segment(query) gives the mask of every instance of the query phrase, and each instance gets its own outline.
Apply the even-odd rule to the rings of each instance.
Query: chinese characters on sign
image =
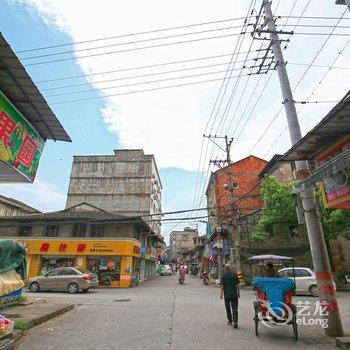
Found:
[[[324,179],[321,187],[325,208],[350,208],[350,169],[349,167],[342,170],[335,172],[330,176]],[[350,147],[350,137],[348,136],[337,144],[332,147],[321,154],[316,160],[319,166],[323,164],[338,155],[343,152]]]
[[[23,179],[23,180],[33,182],[35,177],[43,147],[45,142],[38,133],[25,118],[12,104],[0,90],[0,160],[12,169],[9,176],[3,179],[7,181]]]

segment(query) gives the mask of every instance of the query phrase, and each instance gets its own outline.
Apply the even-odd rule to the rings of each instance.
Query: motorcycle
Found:
[[[207,271],[203,271],[202,273],[201,271],[200,277],[203,281],[204,284],[207,285],[209,284],[209,278],[208,273]]]

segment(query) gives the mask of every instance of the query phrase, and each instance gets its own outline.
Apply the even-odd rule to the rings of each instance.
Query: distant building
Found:
[[[180,231],[172,231],[170,235],[170,260],[175,261],[180,260],[187,257],[190,251],[196,244],[194,239],[199,235],[196,229],[192,229],[187,227]]]
[[[24,203],[14,199],[0,195],[0,216],[12,216],[26,214],[31,214],[40,213],[40,211]]]
[[[142,149],[125,149],[123,150],[115,150],[113,155],[87,156],[74,156],[67,199],[66,208],[68,208],[83,202],[86,202],[108,211],[125,216],[140,216],[153,214],[161,212],[161,198],[162,186],[155,159],[153,155],[145,155]],[[156,222],[152,224],[152,228],[156,233],[160,234],[160,222]],[[146,221],[150,217],[145,217]]]
[[[28,244],[28,277],[44,274],[53,268],[64,266],[73,266],[88,269],[97,273],[99,277],[99,281],[102,286],[119,287],[130,287],[136,276],[141,281],[150,277],[155,274],[157,256],[162,254],[164,243],[161,237],[155,233],[141,217],[128,218],[102,209],[87,203],[83,203],[61,211],[10,216],[0,216],[0,238],[10,238]]]

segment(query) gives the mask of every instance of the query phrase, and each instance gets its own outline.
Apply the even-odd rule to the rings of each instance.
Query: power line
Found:
[[[310,69],[327,43],[331,36],[331,35],[336,28],[339,23],[340,22],[347,11],[347,9],[345,9],[345,10],[340,18],[337,18],[337,22],[333,27],[332,31],[329,33],[327,38],[326,39],[323,43],[321,47],[316,54],[313,59],[308,66],[294,88],[293,90],[293,94],[294,92],[300,84],[302,80],[303,80]],[[283,106],[282,106],[270,122],[267,127],[257,141],[250,150],[250,154],[266,134],[269,129],[275,120],[276,120],[283,108]]]
[[[168,39],[173,38],[192,35],[207,33],[211,32],[224,30],[233,29],[240,27],[241,26],[235,26],[231,27],[220,28],[207,30],[195,32],[176,34],[162,37],[151,38],[133,41],[122,43],[118,43],[101,46],[85,48],[86,49],[77,49],[59,52],[44,54],[22,58],[21,57],[21,61],[40,58],[48,57],[67,54],[71,53],[75,53],[85,51],[95,50],[113,47],[116,46],[135,44],[140,43],[158,40]]]
[[[20,50],[15,52],[16,54],[28,52],[35,51],[50,49],[55,48],[75,45],[88,43],[107,40],[120,38],[125,37],[141,35],[154,33],[163,31],[167,31],[180,29],[193,27],[198,26],[213,24],[245,19],[245,17],[241,17],[239,18],[235,18],[219,20],[215,21],[205,22],[194,24],[185,25],[183,26],[171,27],[146,31],[119,35],[87,40],[68,43],[35,48],[29,49]]]
[[[339,20],[340,18],[341,17],[336,17],[318,16],[293,16],[277,15],[274,17],[279,18],[289,18],[306,19],[313,19],[330,20]],[[350,20],[350,18],[341,18],[341,20]]]
[[[182,41],[168,43],[164,43],[160,44],[141,47],[125,49],[124,50],[110,51],[102,53],[98,53],[81,56],[57,59],[26,64],[26,66],[33,66],[53,63],[66,61],[86,58],[90,57],[94,57],[120,53],[140,50],[147,49],[162,47],[172,45],[184,44],[189,43],[201,41],[208,40],[223,38],[241,35],[241,33],[233,33],[224,35],[216,36],[201,38],[194,39]]]
[[[132,67],[100,72],[71,76],[55,78],[51,79],[36,81],[34,82],[37,84],[67,80],[87,77],[99,75],[103,75],[134,70],[149,68],[159,67],[169,65],[192,62],[210,59],[220,58],[230,56],[233,54],[224,54],[222,55],[209,56],[184,60],[167,62],[143,66]],[[288,65],[292,65],[309,66],[309,63],[287,62]],[[315,64],[312,64],[311,67],[320,68],[328,68],[331,66]],[[350,67],[334,66],[333,65],[332,69],[338,69],[349,70]],[[240,63],[245,62],[245,60],[240,60],[235,63]],[[194,67],[190,69],[196,69],[202,67]],[[252,58],[247,61],[256,60]],[[47,89],[40,89],[41,91],[45,91]],[[230,64],[228,62],[224,64]]]
[[[201,76],[206,75],[214,74],[218,74],[226,72],[226,70],[222,70],[220,71],[210,72],[204,73],[200,73],[196,74],[177,77],[161,79],[154,80],[150,81],[133,83],[129,84],[125,84],[114,86],[106,87],[102,87],[98,89],[98,91],[105,90],[120,88],[125,87],[135,86],[160,82],[176,80],[180,79],[184,79]],[[89,92],[96,92],[96,91],[95,87],[91,89],[74,91],[61,93],[50,95],[46,95],[47,98],[63,96],[75,94],[77,94]]]
[[[42,91],[49,91],[69,88],[89,85],[93,84],[97,84],[115,81],[131,79],[158,75],[167,74],[193,70],[198,69],[208,68],[227,65],[230,63],[226,62],[224,63],[215,64],[209,65],[192,67],[188,68],[184,68],[176,70],[167,71],[152,73],[145,74],[133,76],[121,77],[117,78],[98,81],[88,82],[76,84],[67,85],[49,88],[39,89]],[[240,69],[236,69],[234,70],[238,70]]]
[[[230,56],[233,54],[225,54],[221,55],[209,56],[203,57],[184,60],[167,62],[148,65],[128,68],[124,68],[113,70],[93,73],[83,74],[73,76],[63,77],[45,80],[37,81],[34,83],[38,84],[42,83],[73,79],[93,76],[98,75],[102,75],[133,70],[148,68],[158,67],[166,65],[170,65],[174,64],[185,63],[204,60],[209,59],[220,58]],[[243,59],[242,61],[239,62],[243,62]]]
[[[79,102],[89,100],[119,96],[137,93],[141,93],[146,92],[161,90],[171,88],[179,87],[198,84],[212,82],[217,81],[221,81],[225,78],[220,78],[216,79],[212,79],[194,82],[180,84],[154,88],[141,90],[132,91],[120,93],[106,95],[100,96],[91,97],[76,99],[63,101],[55,102],[50,103],[50,105],[56,105],[68,103]],[[234,76],[229,78],[230,79],[236,78],[238,76]]]
[[[229,70],[236,54],[236,62],[242,43],[243,39],[241,34],[236,42],[231,58],[230,65],[225,75],[225,79],[223,80],[216,98],[207,123],[203,133],[205,134],[216,109],[218,101],[220,105],[227,89],[229,79],[226,80],[227,75],[229,74]],[[198,170],[193,204],[194,206],[197,200],[197,195],[200,196],[204,174],[205,165],[207,160],[207,156],[209,144],[209,139],[206,143],[205,152],[203,160],[203,167],[202,164],[202,160],[204,139],[204,135],[203,135],[200,153]],[[256,1],[255,1],[253,6],[253,0],[251,0],[250,4],[248,8],[247,13],[242,26],[241,33],[242,33],[246,26],[250,15],[252,15]],[[214,119],[214,121],[212,124],[211,131],[217,117],[217,112]],[[239,49],[238,48],[241,37],[242,39]],[[210,163],[209,162],[208,173],[210,168]],[[234,62],[233,67],[236,66]],[[221,96],[221,101],[219,101]],[[201,197],[200,203],[202,199]]]
[[[228,76],[231,65],[235,56],[237,61],[238,53],[236,53],[241,37],[240,35],[236,42],[233,53],[232,53],[229,67],[228,68],[217,95],[207,123],[204,130],[203,134],[205,134],[209,126],[215,110],[220,99],[222,100],[228,85],[229,79],[226,80],[227,75]],[[197,198],[197,192],[199,197],[201,191],[203,179],[203,173],[207,159],[207,155],[209,143],[209,140],[207,141],[205,149],[205,153],[203,163],[203,168],[202,165],[203,145],[204,141],[204,137],[203,135],[201,146],[198,171],[196,183],[193,206],[195,205]],[[242,33],[246,25],[248,19],[245,18],[241,30]],[[247,16],[248,16],[252,5],[252,0],[248,9]],[[216,112],[212,126],[214,124],[217,117],[217,113]],[[222,95],[222,90],[224,92]],[[200,173],[202,175],[200,178]],[[234,69],[234,64],[233,67]]]
[[[350,40],[348,40],[345,44],[343,48],[337,53],[337,55],[330,66],[326,66],[324,67],[329,69],[324,73],[324,74],[315,87],[309,96],[307,100],[309,100],[320,86],[326,77],[333,68],[336,62],[342,54],[350,42]],[[273,142],[267,150],[264,155],[265,157],[273,147],[284,133],[288,128],[289,127],[285,127]],[[303,109],[304,105],[298,110],[298,116],[302,109]]]
[[[236,92],[236,90],[240,82],[242,74],[242,69],[239,76],[239,77],[235,82],[234,86],[231,93],[228,101],[218,124],[216,134],[220,128],[221,123],[223,126],[227,117],[227,113],[230,108]],[[211,172],[210,171],[210,162],[205,179],[203,190],[198,193],[202,193],[198,203],[201,203],[204,196],[205,192],[206,185],[209,180]],[[211,133],[222,104],[227,90],[228,84],[227,83],[216,113],[216,115],[210,131]],[[248,11],[247,18],[251,7],[252,8],[251,15],[252,15],[256,2],[255,0],[253,5],[253,0],[252,0]],[[253,44],[253,40],[252,40],[247,53],[245,59],[246,61],[251,50]],[[243,42],[246,33],[244,33],[242,40],[238,49],[238,52],[240,52]],[[214,153],[214,145],[213,143],[209,159],[211,159]],[[250,79],[250,74],[245,86],[245,89]],[[242,95],[239,102],[241,101]],[[236,58],[237,61],[237,55]],[[206,157],[205,160],[206,162]],[[242,31],[243,32],[243,28]]]

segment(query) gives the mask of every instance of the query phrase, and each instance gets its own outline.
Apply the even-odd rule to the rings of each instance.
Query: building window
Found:
[[[187,235],[183,235],[182,239],[185,241],[189,240],[189,236]]]
[[[57,237],[58,233],[58,225],[49,225],[46,227],[45,236],[48,237]]]
[[[30,236],[31,234],[31,228],[33,227],[29,226],[23,226],[19,228],[18,236]]]
[[[74,227],[73,236],[76,237],[84,237],[86,236],[87,226],[86,224],[75,224]]]
[[[92,225],[91,226],[90,233],[90,237],[103,237],[104,235],[104,231],[105,227],[104,224],[94,224]]]

